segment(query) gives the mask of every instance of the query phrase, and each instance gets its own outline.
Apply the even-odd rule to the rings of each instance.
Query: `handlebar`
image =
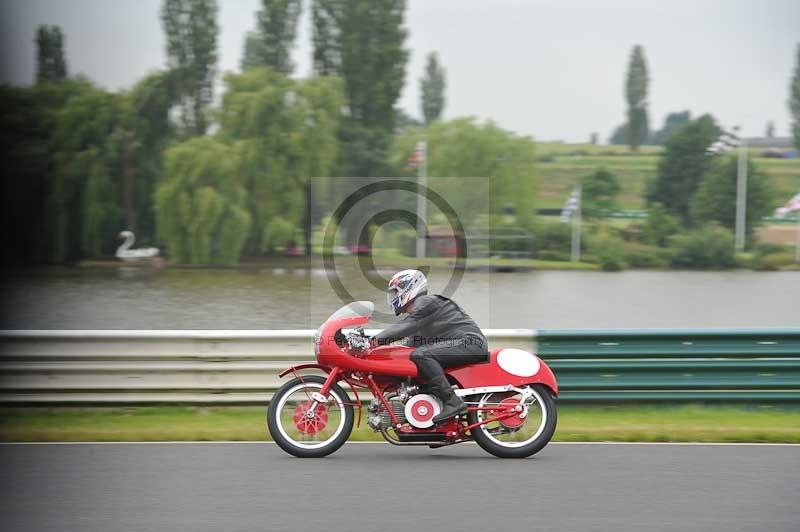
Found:
[[[364,351],[368,350],[370,345],[370,341],[361,327],[357,327],[353,332],[349,332],[346,336],[347,343],[353,350],[360,351]]]

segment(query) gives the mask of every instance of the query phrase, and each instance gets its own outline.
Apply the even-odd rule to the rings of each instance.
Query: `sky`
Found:
[[[667,113],[688,109],[695,115],[709,112],[725,127],[741,126],[743,136],[762,136],[768,120],[775,121],[777,136],[789,135],[788,89],[800,38],[800,0],[409,0],[406,18],[410,56],[400,107],[413,116],[420,117],[419,84],[427,53],[436,51],[447,71],[445,119],[468,116],[491,120],[506,129],[544,141],[586,142],[594,131],[604,143],[614,128],[625,120],[624,79],[630,51],[635,44],[643,45],[650,73],[649,111],[651,126],[660,127]],[[0,64],[0,83],[32,84],[35,73],[34,29],[40,24],[59,24],[65,32],[68,67],[71,74],[82,73],[104,87],[114,90],[128,88],[148,72],[165,66],[164,38],[159,16],[162,0],[0,0],[0,44],[5,51]],[[245,32],[253,28],[260,0],[219,0],[219,72],[238,70]],[[311,74],[310,0],[305,0],[294,55],[297,77]]]

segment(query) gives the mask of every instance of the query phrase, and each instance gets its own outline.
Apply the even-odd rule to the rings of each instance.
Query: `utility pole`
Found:
[[[578,184],[575,189],[575,195],[577,202],[576,210],[573,216],[571,247],[571,262],[579,262],[581,258],[581,222],[582,218],[581,213],[581,204],[582,188],[581,184]]]
[[[733,134],[725,132],[722,133],[718,139],[707,148],[706,153],[712,155],[729,151],[736,147],[739,149],[738,154],[737,179],[736,192],[735,233],[735,251],[740,252],[744,251],[745,243],[746,211],[747,195],[747,182],[748,178],[747,173],[747,161],[748,153],[747,144],[745,140],[739,136],[740,128],[737,126],[733,128]]]
[[[796,241],[795,260],[797,264],[800,264],[800,213],[798,213],[798,221],[796,237]]]
[[[427,141],[422,141],[418,142],[416,150],[421,151],[421,159],[418,170],[417,214],[420,225],[417,232],[416,255],[417,258],[424,258],[426,254],[426,244],[425,233],[427,230],[426,217],[427,197],[426,199],[427,176]]]
[[[747,196],[747,182],[748,178],[747,171],[747,163],[748,151],[746,141],[741,139],[739,147],[738,159],[737,178],[736,212],[735,221],[735,248],[737,252],[743,252],[745,245],[746,212]]]

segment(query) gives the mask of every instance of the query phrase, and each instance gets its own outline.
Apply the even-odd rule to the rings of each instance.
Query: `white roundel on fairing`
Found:
[[[538,373],[540,369],[540,363],[538,358],[531,353],[520,349],[512,348],[506,348],[499,352],[496,359],[499,366],[505,371],[513,375],[523,377],[529,377]]]

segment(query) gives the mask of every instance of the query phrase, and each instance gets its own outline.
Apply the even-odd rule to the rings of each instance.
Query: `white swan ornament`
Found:
[[[119,233],[118,238],[124,238],[125,240],[119,247],[116,252],[116,257],[125,261],[134,261],[152,258],[159,256],[159,249],[154,247],[137,249],[130,249],[133,245],[135,241],[135,236],[133,232],[125,230]]]

